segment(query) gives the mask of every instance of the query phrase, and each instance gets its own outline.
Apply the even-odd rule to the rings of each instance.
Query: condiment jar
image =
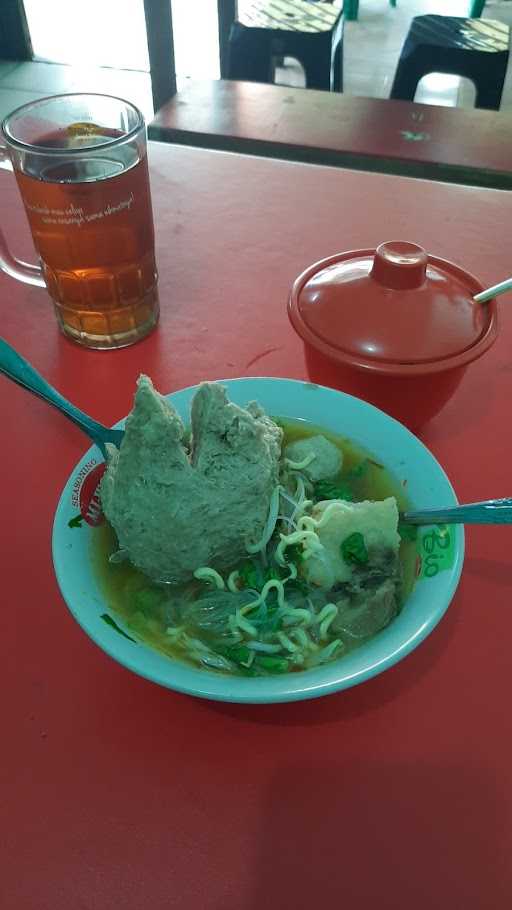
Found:
[[[497,308],[495,299],[483,304],[474,303],[473,296],[484,288],[475,277],[455,264],[427,253],[422,247],[408,241],[389,241],[376,248],[339,253],[312,265],[295,280],[288,303],[288,314],[293,327],[303,340],[309,378],[314,382],[336,388],[369,401],[416,431],[438,413],[456,390],[469,364],[487,351],[497,338]]]

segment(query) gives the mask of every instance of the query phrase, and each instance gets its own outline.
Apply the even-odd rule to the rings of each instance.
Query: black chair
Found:
[[[279,5],[266,0],[250,2],[239,2],[238,19],[232,25],[230,34],[227,79],[273,83],[277,59],[289,56],[298,59],[304,68],[307,88],[342,92],[343,88],[343,13],[341,4],[303,0],[299,5],[289,0],[280,0]]]
[[[423,76],[435,72],[447,73],[469,78],[475,84],[476,92],[475,107],[499,110],[509,56],[509,27],[502,22],[485,19],[473,19],[424,14],[413,19],[401,53],[390,95],[391,99],[414,100],[417,84]]]

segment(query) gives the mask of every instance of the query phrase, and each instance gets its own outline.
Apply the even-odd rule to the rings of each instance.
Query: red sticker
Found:
[[[98,463],[93,459],[80,470],[73,486],[72,497],[72,502],[79,510],[81,516],[90,526],[97,526],[103,523],[104,519],[99,492],[99,484],[106,469],[105,462]]]

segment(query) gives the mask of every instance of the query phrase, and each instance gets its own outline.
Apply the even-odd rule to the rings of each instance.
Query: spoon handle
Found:
[[[511,277],[477,294],[473,298],[475,302],[483,303],[495,297],[512,290],[512,277]]]
[[[411,511],[404,512],[401,516],[401,520],[407,523],[418,525],[452,523],[475,524],[512,524],[512,498],[507,498],[491,500],[449,508]]]
[[[112,430],[95,421],[67,400],[38,373],[33,366],[20,355],[4,340],[0,338],[0,371],[14,382],[55,407],[90,437],[98,446],[105,456],[105,442],[109,441],[119,445],[122,435],[121,431]]]

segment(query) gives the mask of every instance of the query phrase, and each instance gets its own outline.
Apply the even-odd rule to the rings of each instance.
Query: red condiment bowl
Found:
[[[475,277],[455,264],[428,254],[419,246],[404,241],[382,243],[378,248],[346,252],[329,257],[310,266],[295,280],[288,303],[288,313],[292,326],[303,340],[308,374],[312,381],[350,393],[373,404],[416,431],[438,413],[455,392],[469,364],[487,351],[497,338],[497,308],[495,299],[483,304],[474,303],[473,296],[484,289]]]

